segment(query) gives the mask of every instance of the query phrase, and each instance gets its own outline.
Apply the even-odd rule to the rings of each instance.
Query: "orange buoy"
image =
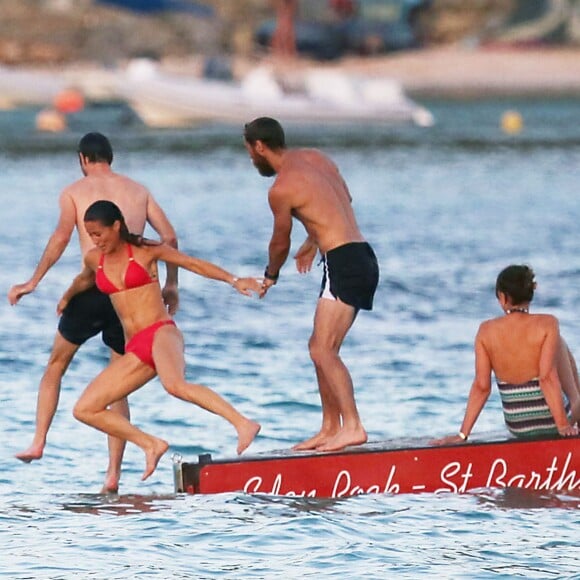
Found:
[[[84,96],[78,89],[70,88],[62,91],[54,98],[54,106],[57,111],[67,114],[79,112],[85,108],[85,101]]]
[[[503,113],[501,120],[501,127],[504,132],[508,134],[515,134],[520,133],[523,129],[524,123],[523,118],[519,112],[514,110],[510,110]]]

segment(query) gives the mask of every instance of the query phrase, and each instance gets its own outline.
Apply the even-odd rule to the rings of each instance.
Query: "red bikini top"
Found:
[[[105,254],[101,254],[100,260],[96,274],[95,280],[97,288],[102,292],[106,294],[111,294],[126,290],[135,288],[146,285],[154,281],[144,267],[134,260],[131,243],[127,243],[127,249],[129,258],[129,262],[126,269],[124,279],[124,288],[118,288],[114,286],[104,272],[103,266]]]

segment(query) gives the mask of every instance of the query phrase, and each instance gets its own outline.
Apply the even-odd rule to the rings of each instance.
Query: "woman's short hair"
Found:
[[[510,265],[502,270],[499,274],[496,281],[496,297],[501,292],[508,296],[514,306],[519,304],[531,302],[533,298],[536,286],[535,279],[535,275],[532,269],[526,265]]]

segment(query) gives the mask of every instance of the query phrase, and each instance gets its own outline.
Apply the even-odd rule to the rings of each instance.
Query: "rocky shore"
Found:
[[[184,58],[202,54],[224,53],[234,55],[248,56],[254,52],[253,32],[263,19],[274,17],[273,0],[204,0],[204,4],[214,9],[214,16],[205,18],[182,12],[140,13],[89,0],[0,0],[0,63],[18,65],[60,65],[79,61],[108,64],[124,59],[147,55],[159,58]],[[423,13],[416,27],[426,46],[439,46],[486,34],[492,24],[503,19],[515,0],[432,0],[428,11]]]

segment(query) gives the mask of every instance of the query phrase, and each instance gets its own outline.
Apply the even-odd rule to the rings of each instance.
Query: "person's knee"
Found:
[[[318,345],[314,337],[309,338],[308,348],[310,357],[313,362],[316,362],[316,358],[319,350]]]
[[[162,382],[163,386],[167,393],[179,399],[183,399],[187,384],[183,379],[164,379]]]
[[[130,419],[130,409],[128,399],[129,398],[125,397],[111,404],[108,408],[118,413],[127,419]]]
[[[309,351],[311,359],[315,365],[320,366],[324,365],[328,361],[332,360],[336,357],[336,353],[330,348],[319,341],[312,337],[309,342]]]
[[[86,424],[90,423],[90,418],[93,414],[89,408],[81,398],[75,405],[73,409],[73,417],[77,420],[81,422]]]
[[[53,349],[50,354],[47,365],[47,367],[53,370],[58,371],[62,374],[64,374],[73,358],[76,352],[76,348],[74,351],[67,351],[60,349]]]

